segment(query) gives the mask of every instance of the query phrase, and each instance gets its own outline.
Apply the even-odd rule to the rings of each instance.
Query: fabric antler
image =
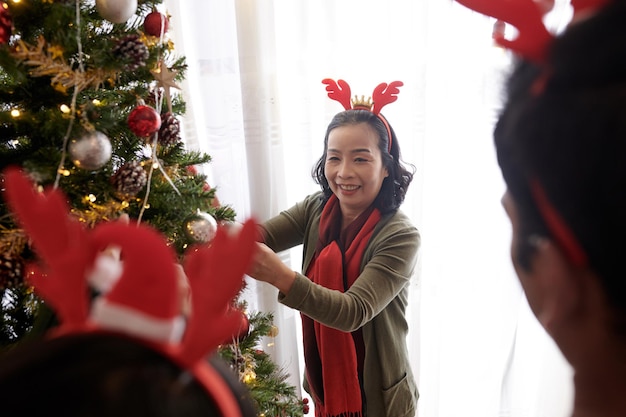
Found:
[[[242,313],[230,307],[230,303],[241,289],[243,285],[242,278],[250,265],[256,245],[257,226],[253,220],[247,220],[237,237],[231,237],[223,227],[219,229],[210,247],[201,247],[187,256],[184,267],[190,283],[192,312],[182,344],[181,358],[192,362],[201,358],[207,351],[228,340],[233,336],[233,329],[238,329],[242,321]]]
[[[342,104],[345,110],[349,110],[352,109],[351,96],[351,91],[350,87],[347,82],[341,79],[335,82],[334,80],[327,78],[322,81],[322,83],[327,85],[326,90],[328,93],[328,97],[332,99],[337,101]]]
[[[399,87],[404,84],[400,81],[394,81],[389,84],[385,83],[379,84],[374,90],[372,97],[373,99],[373,105],[372,112],[377,115],[378,115],[384,106],[393,102],[397,100],[397,95],[399,92]]]
[[[87,236],[81,224],[68,216],[68,207],[61,191],[57,189],[50,190],[47,194],[36,192],[32,182],[17,168],[9,167],[4,172],[6,200],[17,220],[28,236],[43,265],[39,266],[34,264],[29,265],[27,276],[28,281],[37,288],[41,295],[56,311],[63,326],[74,327],[83,324],[88,317],[87,284],[83,272],[93,261],[96,254],[95,250],[90,250],[86,244]]]
[[[522,56],[536,63],[541,63],[545,61],[548,47],[554,37],[547,29],[543,22],[543,14],[539,5],[534,0],[455,0],[460,4],[482,14],[492,17],[510,24],[518,30],[518,36],[512,40],[507,40],[500,34],[494,39],[498,44],[517,53]]]

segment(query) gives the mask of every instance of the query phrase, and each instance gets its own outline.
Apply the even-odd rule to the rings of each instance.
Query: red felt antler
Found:
[[[43,262],[43,266],[30,265],[27,278],[44,299],[55,309],[63,325],[72,327],[84,323],[88,313],[88,304],[86,299],[87,287],[84,275],[87,267],[92,264],[96,254],[95,250],[88,244],[86,232],[82,225],[68,216],[67,204],[61,191],[57,189],[50,190],[46,193],[36,193],[30,180],[19,169],[13,167],[5,169],[6,199],[18,222],[33,242],[33,246]]]
[[[372,112],[377,115],[378,115],[384,106],[393,102],[397,100],[397,95],[399,91],[398,87],[402,86],[404,82],[398,81],[394,81],[389,84],[385,83],[381,83],[375,88],[372,96],[373,100],[373,105]]]
[[[351,90],[347,82],[341,79],[336,82],[331,79],[327,78],[322,81],[323,84],[327,85],[326,90],[328,93],[328,97],[341,103],[346,111],[352,109],[351,96]]]
[[[231,337],[241,323],[241,313],[229,309],[230,303],[241,289],[243,285],[243,277],[251,262],[256,246],[257,229],[254,220],[247,220],[237,236],[231,237],[226,230],[220,227],[210,246],[201,247],[187,256],[184,268],[190,282],[192,298],[192,310],[183,342],[181,356],[187,363],[192,363]]]
[[[517,38],[509,41],[500,35],[494,39],[498,44],[517,53],[522,56],[537,63],[544,63],[548,47],[554,37],[547,29],[543,22],[543,13],[539,5],[532,0],[455,0],[459,3],[475,11],[508,23],[515,27],[519,32]]]
[[[594,11],[603,7],[610,3],[613,0],[571,0],[571,4],[573,9],[573,15],[572,20],[576,20],[579,16],[589,14],[594,12]]]

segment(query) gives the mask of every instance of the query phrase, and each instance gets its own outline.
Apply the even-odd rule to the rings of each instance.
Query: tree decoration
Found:
[[[69,154],[75,166],[82,169],[91,171],[100,169],[110,160],[112,153],[112,146],[110,140],[104,133],[93,130],[78,139],[72,140],[69,145]]]
[[[7,44],[9,41],[12,34],[12,18],[10,13],[8,9],[8,4],[5,2],[0,2],[0,44]]]
[[[30,68],[29,74],[33,77],[49,76],[51,80],[51,85],[58,86],[68,89],[74,87],[79,91],[89,88],[97,89],[108,79],[113,79],[117,76],[117,72],[100,68],[91,68],[85,71],[74,70],[68,63],[61,58],[54,58],[55,54],[54,47],[51,51],[43,37],[39,37],[36,45],[30,45],[22,40],[17,41],[17,46],[10,52],[16,60]]]
[[[121,59],[124,63],[124,68],[128,71],[133,71],[140,67],[146,66],[146,61],[149,57],[149,49],[141,40],[138,34],[129,34],[118,40],[113,49],[113,53]]]
[[[185,235],[194,243],[208,243],[212,241],[217,232],[218,225],[216,219],[208,213],[204,212],[197,212],[185,221],[184,228]]]
[[[25,265],[23,259],[17,254],[9,252],[2,252],[0,255],[0,291],[9,288],[13,288],[23,284],[23,273]]]
[[[135,14],[137,9],[137,0],[96,0],[96,8],[101,17],[113,23],[119,24],[124,23],[129,20],[131,16]]]
[[[175,81],[175,79],[178,74],[177,70],[172,70],[168,68],[164,60],[162,58],[155,69],[151,71],[156,81],[158,86],[163,88],[167,104],[167,111],[172,112],[171,93],[169,88],[175,88],[180,90],[180,88]]]
[[[116,192],[121,198],[125,199],[136,196],[147,184],[148,176],[142,164],[138,161],[130,161],[121,166],[116,172],[111,179]]]
[[[248,336],[250,332],[250,322],[248,317],[246,313],[242,311],[240,312],[241,316],[241,321],[237,332],[233,336],[233,338],[240,341]]]
[[[145,17],[144,24],[144,32],[152,36],[159,37],[168,31],[169,21],[168,17],[156,10],[154,10]]]
[[[153,108],[149,106],[141,104],[132,110],[128,117],[128,125],[131,131],[137,136],[145,138],[158,131],[161,125],[161,118],[158,112]]]
[[[163,146],[168,147],[176,144],[181,141],[180,134],[180,121],[174,114],[170,112],[165,113],[161,114],[161,125],[159,130],[158,139],[158,143]]]

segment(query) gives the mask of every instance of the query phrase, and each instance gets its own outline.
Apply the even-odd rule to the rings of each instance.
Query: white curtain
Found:
[[[321,80],[326,77],[348,81],[354,94],[369,96],[379,82],[404,81],[398,100],[383,110],[398,135],[404,159],[418,168],[404,207],[422,233],[421,256],[411,290],[409,346],[421,393],[418,415],[422,417],[568,417],[572,398],[571,370],[529,310],[509,261],[510,226],[499,203],[504,187],[494,156],[491,134],[499,104],[500,86],[511,59],[491,42],[492,21],[447,0],[166,0],[164,5],[171,18],[170,34],[178,54],[186,56],[189,67],[181,91],[188,105],[183,125],[186,145],[208,152],[214,160],[204,168],[222,203],[232,205],[241,220],[253,216],[262,222],[317,189],[310,175],[312,165],[321,154],[326,125],[341,106],[327,97]],[[263,342],[263,348],[291,374],[291,382],[300,389],[302,368],[298,313],[276,303],[276,289],[250,281],[245,295],[251,309],[273,312],[279,335]],[[301,247],[282,254],[284,261],[299,269]]]

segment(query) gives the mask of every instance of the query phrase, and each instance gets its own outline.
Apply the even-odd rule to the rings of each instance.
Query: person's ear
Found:
[[[566,325],[577,318],[584,304],[584,288],[581,271],[570,263],[559,248],[550,239],[540,238],[534,244],[536,251],[532,261],[532,280],[537,280],[535,290],[541,293],[536,295],[542,300],[536,309],[535,314],[541,324],[553,337]]]

